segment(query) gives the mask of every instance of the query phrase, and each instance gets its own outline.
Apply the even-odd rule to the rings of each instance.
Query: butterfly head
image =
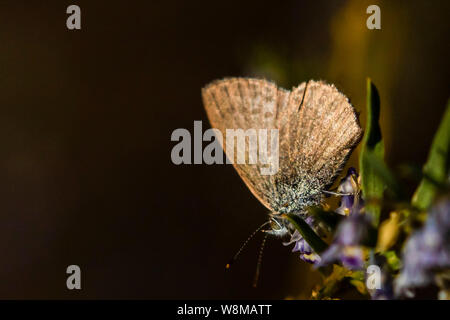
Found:
[[[281,217],[281,215],[277,214],[271,214],[269,220],[270,229],[265,230],[263,231],[267,233],[278,237],[283,237],[289,234],[290,234],[289,227],[289,223],[286,219]]]

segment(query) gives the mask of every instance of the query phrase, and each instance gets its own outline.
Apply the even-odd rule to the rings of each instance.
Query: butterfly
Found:
[[[326,192],[340,173],[351,152],[361,139],[362,133],[357,114],[347,98],[333,86],[322,81],[306,81],[289,91],[279,87],[274,83],[263,79],[247,78],[228,78],[221,80],[216,80],[202,88],[203,103],[211,126],[225,133],[227,129],[277,129],[279,142],[279,169],[274,175],[261,175],[262,163],[233,163],[234,168],[252,193],[270,212],[270,222],[271,228],[268,233],[281,236],[291,233],[292,227],[287,219],[283,218],[283,212],[305,216],[307,207],[320,204]],[[224,138],[220,143],[228,156]]]

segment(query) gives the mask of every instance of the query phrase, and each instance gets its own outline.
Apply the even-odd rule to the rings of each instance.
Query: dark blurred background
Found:
[[[181,298],[266,298],[307,297],[318,275],[278,240],[268,240],[259,289],[251,288],[261,237],[252,242],[232,269],[226,273],[224,266],[249,234],[266,219],[267,210],[252,196],[231,166],[175,165],[171,163],[171,132],[177,128],[185,128],[193,132],[193,120],[202,120],[205,128],[209,127],[201,101],[200,88],[211,80],[228,76],[264,76],[287,88],[309,79],[323,79],[334,84],[349,97],[364,119],[366,77],[371,77],[380,91],[382,106],[382,127],[386,142],[386,159],[392,166],[405,162],[422,164],[449,96],[449,1],[324,1],[289,1],[265,3],[258,1],[28,1],[0,1],[0,298]],[[78,3],[82,13],[82,30],[70,32],[66,27],[66,7]],[[66,266],[78,264],[82,271],[82,291],[66,290]],[[366,8],[373,3],[381,7],[381,30],[368,30]]]

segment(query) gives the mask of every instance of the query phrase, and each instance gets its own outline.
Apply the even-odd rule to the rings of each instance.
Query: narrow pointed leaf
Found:
[[[439,185],[443,186],[448,183],[450,157],[449,153],[450,145],[450,99],[447,104],[446,110],[438,130],[435,135],[433,141],[428,157],[427,161],[423,168],[424,177],[414,194],[412,200],[413,205],[422,210],[426,210],[431,204],[439,189]]]
[[[322,222],[326,225],[332,230],[335,230],[340,221],[344,218],[343,216],[332,211],[326,211],[319,207],[312,207],[308,208],[308,213],[310,213],[313,217]]]
[[[380,201],[367,202],[365,210],[374,217],[374,224],[378,224],[381,208],[380,204],[383,197],[385,186],[382,178],[377,174],[375,169],[369,159],[376,157],[379,161],[384,162],[384,143],[382,139],[381,130],[379,123],[380,111],[380,100],[378,92],[375,86],[370,79],[367,79],[367,118],[364,137],[363,137],[361,153],[360,152],[359,161],[363,196],[365,200],[375,199]]]
[[[367,151],[362,155],[366,158],[364,160],[366,164],[370,165],[372,171],[383,184],[386,188],[388,192],[398,199],[403,199],[404,195],[403,191],[399,183],[394,175],[382,159],[376,155],[371,151]]]

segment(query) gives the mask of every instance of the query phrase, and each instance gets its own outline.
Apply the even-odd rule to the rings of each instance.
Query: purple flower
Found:
[[[346,176],[342,179],[337,191],[343,194],[338,213],[349,216],[342,221],[337,230],[333,242],[321,256],[315,253],[297,230],[293,233],[289,242],[283,242],[285,246],[295,243],[294,247],[292,251],[300,253],[300,258],[307,262],[315,264],[316,267],[324,266],[330,263],[340,261],[345,266],[350,269],[362,269],[364,262],[364,253],[360,243],[367,237],[370,224],[370,220],[366,215],[360,214],[362,202],[359,190],[358,179],[358,174],[354,168],[350,168]],[[309,216],[304,220],[322,237],[321,231],[317,223]]]
[[[347,176],[342,179],[337,192],[347,194],[342,197],[340,206],[336,211],[341,214],[348,215],[339,225],[336,231],[334,239],[332,243],[329,247],[321,256],[321,261],[315,265],[319,267],[332,263],[340,261],[346,267],[353,270],[362,268],[364,263],[364,253],[360,243],[368,236],[368,232],[371,222],[368,216],[360,213],[362,206],[362,200],[360,196],[359,188],[357,180],[358,176],[354,167],[348,170]]]
[[[319,267],[327,265],[331,263],[340,261],[346,267],[352,270],[364,268],[364,253],[361,244],[367,236],[370,225],[370,219],[366,215],[358,213],[354,213],[340,223],[336,232],[335,237],[332,243],[322,255],[321,260],[316,266]]]
[[[294,248],[293,246],[292,252],[300,252],[300,257],[303,261],[314,264],[320,260],[320,256],[316,254],[313,250],[297,230],[295,230],[291,237],[290,241],[286,242],[283,242],[283,245],[287,246],[295,242]],[[308,224],[313,229],[321,235],[321,228],[314,220],[310,215],[305,220]]]
[[[414,296],[412,289],[429,285],[435,283],[435,275],[437,271],[450,270],[450,198],[442,201],[432,208],[425,225],[421,230],[415,232],[408,240],[405,245],[403,252],[403,267],[395,282],[395,295],[401,297],[403,296],[410,297]]]
[[[349,215],[353,208],[355,204],[355,198],[358,205],[362,205],[362,200],[360,196],[358,182],[358,175],[355,169],[352,167],[348,169],[347,174],[341,181],[339,186],[337,190],[338,192],[347,195],[342,196],[340,206],[335,210],[338,214],[345,215]]]

